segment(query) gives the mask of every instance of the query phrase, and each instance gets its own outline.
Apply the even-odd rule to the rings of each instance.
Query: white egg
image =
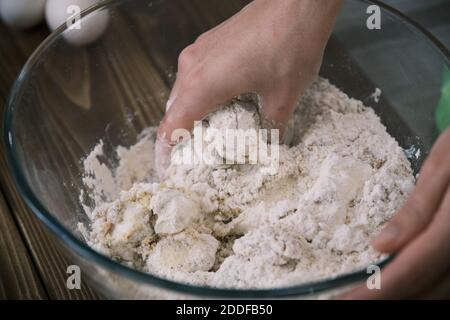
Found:
[[[109,17],[107,10],[103,10],[95,13],[92,13],[80,20],[78,19],[82,10],[83,10],[98,2],[98,0],[47,0],[47,4],[45,9],[45,13],[48,26],[53,31],[64,23],[66,23],[68,28],[64,33],[64,36],[68,42],[74,45],[86,45],[98,39],[103,33],[108,25]]]
[[[0,14],[3,21],[8,25],[14,28],[21,29],[32,27],[36,25],[41,22],[44,16],[45,0],[0,0]]]

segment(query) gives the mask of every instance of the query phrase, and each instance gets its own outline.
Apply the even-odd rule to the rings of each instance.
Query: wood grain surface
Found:
[[[106,57],[93,61],[90,56],[84,58],[79,55],[70,61],[79,61],[79,66],[72,66],[69,81],[65,73],[64,59],[53,59],[48,74],[48,80],[39,84],[40,99],[48,106],[46,110],[48,125],[58,131],[56,135],[44,130],[35,133],[36,149],[53,150],[51,161],[66,165],[61,166],[55,165],[54,169],[68,168],[79,159],[79,151],[87,147],[74,140],[68,148],[66,139],[75,139],[76,135],[70,134],[80,128],[60,120],[60,111],[51,108],[61,104],[51,100],[53,95],[41,94],[54,89],[56,81],[67,104],[89,110],[92,106],[92,100],[100,92],[93,92],[93,83],[99,82],[91,65],[97,65],[111,73],[104,78],[112,80],[102,85],[108,88],[109,99],[139,114],[133,123],[136,134],[146,126],[163,116],[161,105],[166,101],[176,70],[167,73],[167,57],[159,51],[154,49],[153,43],[147,39],[153,35],[143,35],[124,27],[132,21],[141,26],[157,24],[158,21],[143,13],[130,17],[126,15],[116,17],[115,29],[105,36],[127,45],[127,59],[121,59],[122,51],[114,52],[114,48],[102,48],[108,53]],[[2,142],[0,155],[0,298],[27,299],[95,299],[100,297],[83,282],[81,290],[70,290],[66,288],[67,266],[71,264],[59,251],[53,236],[24,203],[15,186],[5,158],[4,147]],[[13,31],[0,22],[0,121],[3,123],[5,105],[13,83],[25,62],[49,33],[44,24],[30,30],[22,31]],[[248,0],[219,1],[214,6],[207,0],[193,0],[188,2],[179,2],[185,14],[196,17],[193,32],[200,33],[207,30],[238,11]],[[179,42],[175,52],[179,51],[191,41],[189,35],[180,30],[180,36],[188,40]],[[153,37],[160,37],[157,28],[148,28],[156,31]],[[49,160],[43,156],[42,161]],[[29,112],[40,112],[36,109]],[[130,69],[137,72],[129,73]]]
[[[66,286],[66,269],[71,263],[58,251],[53,238],[24,203],[17,191],[6,163],[3,142],[0,147],[0,185],[1,189],[0,204],[0,299],[95,299],[99,297],[83,282],[81,290],[68,290]],[[0,22],[0,119],[2,123],[6,101],[13,83],[24,63],[35,49],[48,34],[47,28],[43,25],[25,32],[12,31]]]
[[[0,195],[0,233],[2,236],[2,240],[0,243],[0,299],[18,299],[22,298],[29,299],[39,299],[46,298],[47,295],[38,274],[37,270],[30,257],[25,244],[8,207],[2,195]]]

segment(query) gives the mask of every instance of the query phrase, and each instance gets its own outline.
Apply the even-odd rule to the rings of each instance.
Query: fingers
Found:
[[[450,269],[450,174],[449,169],[450,157],[448,147],[450,143],[450,128],[437,141],[421,172],[421,176],[413,193],[404,206],[390,224],[387,231],[373,242],[377,250],[390,251],[402,250],[394,260],[382,271],[382,290],[368,290],[365,283],[343,297],[350,299],[399,298],[413,297],[433,284],[441,283],[434,290],[428,289],[435,295],[447,292],[447,282],[440,280],[445,279]]]
[[[414,190],[404,205],[396,215],[372,242],[373,246],[378,250],[382,252],[394,252],[402,248],[412,239],[425,229],[432,219],[436,211],[448,185],[450,180],[450,129],[441,135],[433,148],[429,157],[425,162],[416,186]]]
[[[165,113],[167,113],[173,104],[177,96],[179,89],[179,85],[181,82],[177,75],[177,78],[172,88],[169,98],[166,103],[166,106]]]
[[[221,72],[210,68],[194,67],[193,70],[183,72],[175,83],[170,97],[167,103],[165,115],[158,129],[155,150],[155,168],[159,177],[163,178],[165,170],[169,166],[172,146],[178,142],[179,137],[173,136],[175,130],[180,129],[184,129],[191,131],[196,121],[202,120],[205,116],[214,111],[223,103],[238,93],[234,91],[235,85],[240,86],[237,81],[228,81]],[[208,72],[204,71],[208,68]]]
[[[155,157],[154,161],[155,165],[154,168],[158,178],[162,181],[165,179],[165,173],[170,163],[172,145],[168,143],[165,139],[157,138],[155,144]]]
[[[381,290],[368,290],[364,284],[343,297],[347,299],[388,299],[411,298],[416,297],[425,290],[432,284],[438,283],[447,276],[450,268],[450,188],[448,188],[442,203],[439,208],[435,217],[427,229],[399,253],[396,257],[383,271],[381,277]]]
[[[202,120],[205,116],[214,111],[219,107],[221,103],[225,102],[228,96],[225,84],[223,90],[216,90],[215,87],[211,82],[221,82],[220,79],[208,81],[208,79],[196,80],[194,76],[189,78],[179,85],[178,91],[173,98],[173,100],[162,121],[158,130],[158,137],[163,138],[171,142],[175,142],[171,136],[174,130],[179,129],[183,129],[192,130],[195,122]],[[198,77],[206,77],[202,75]]]
[[[161,181],[163,180],[165,171],[170,163],[170,157],[172,148],[178,140],[173,134],[176,129],[184,129],[191,130],[195,121],[200,120],[210,112],[214,110],[214,98],[207,93],[200,90],[200,92],[194,92],[190,91],[191,94],[181,93],[173,97],[169,98],[166,109],[166,113],[159,127],[155,147],[155,169]]]
[[[166,113],[168,112],[176,98],[180,89],[181,84],[184,82],[185,78],[189,73],[190,68],[194,65],[195,61],[197,60],[195,56],[196,49],[195,49],[194,45],[190,45],[182,50],[178,58],[178,67],[176,80],[171,90],[169,98],[166,104]]]
[[[286,129],[288,122],[297,103],[299,98],[297,94],[297,90],[288,93],[284,91],[279,91],[271,90],[270,92],[262,95],[262,116],[267,125],[272,128],[276,128],[280,130],[280,138],[282,137]]]

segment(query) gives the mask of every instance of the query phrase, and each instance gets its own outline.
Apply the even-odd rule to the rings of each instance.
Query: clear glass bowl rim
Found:
[[[32,211],[69,249],[74,251],[82,257],[111,271],[138,283],[187,294],[203,297],[230,298],[274,298],[302,296],[334,289],[367,279],[367,273],[365,268],[360,270],[340,275],[336,277],[289,287],[265,289],[229,289],[195,286],[164,279],[153,275],[136,270],[121,264],[95,251],[76,237],[53,217],[34,194],[24,175],[16,155],[12,123],[16,100],[20,97],[22,86],[29,73],[45,51],[67,28],[66,24],[63,24],[47,37],[32,54],[20,72],[12,87],[10,95],[7,101],[4,122],[3,138],[5,145],[7,162],[12,174],[14,182],[26,204]],[[448,68],[450,64],[450,52],[438,39],[418,23],[396,9],[378,0],[352,0],[365,3],[377,5],[392,18],[404,24],[408,29],[428,42],[442,57]],[[81,14],[82,19],[93,12],[106,9],[110,6],[128,0],[104,0],[84,10]],[[379,267],[384,267],[392,258],[392,256],[378,263]]]

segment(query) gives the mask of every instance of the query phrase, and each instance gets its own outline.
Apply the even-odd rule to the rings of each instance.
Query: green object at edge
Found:
[[[443,132],[446,128],[450,126],[450,72],[446,65],[444,69],[443,82],[441,97],[439,103],[436,110],[436,114],[435,114],[437,126],[440,132]]]

